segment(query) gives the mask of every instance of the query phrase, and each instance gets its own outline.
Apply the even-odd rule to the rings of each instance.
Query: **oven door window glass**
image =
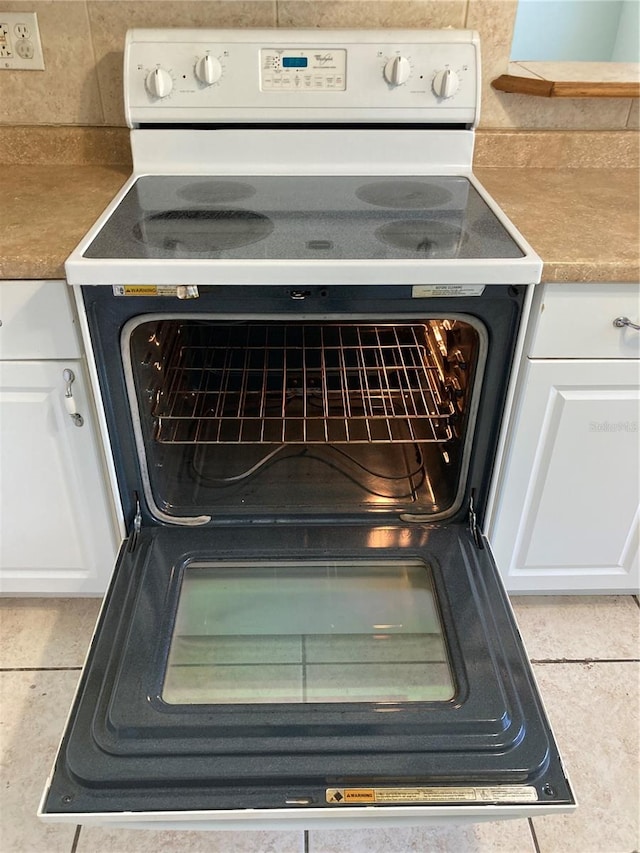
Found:
[[[420,560],[191,563],[185,568],[162,694],[167,704],[287,704],[365,702],[381,703],[436,702],[452,700],[455,690],[431,569]]]

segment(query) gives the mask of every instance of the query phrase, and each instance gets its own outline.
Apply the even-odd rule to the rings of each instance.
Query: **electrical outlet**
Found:
[[[36,13],[30,12],[5,12],[0,9],[0,69],[29,70],[44,70],[44,61]]]

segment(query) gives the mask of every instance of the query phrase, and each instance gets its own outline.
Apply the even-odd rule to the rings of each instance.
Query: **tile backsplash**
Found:
[[[517,0],[31,0],[0,0],[1,10],[37,12],[45,61],[45,71],[0,71],[0,125],[61,125],[124,126],[122,87],[122,54],[126,30],[133,27],[205,27],[216,28],[267,27],[428,28],[472,28],[480,32],[483,69],[483,93],[481,127],[501,129],[526,128],[617,130],[638,128],[638,99],[551,99],[495,92],[490,85],[491,80],[507,70]]]

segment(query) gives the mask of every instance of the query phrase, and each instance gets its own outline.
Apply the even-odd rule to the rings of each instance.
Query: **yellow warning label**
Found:
[[[118,285],[113,287],[113,292],[115,296],[175,296],[178,288],[174,285]]]
[[[345,802],[371,803],[375,801],[375,791],[372,789],[345,789],[344,794],[344,798]]]
[[[135,286],[132,285],[123,287],[124,295],[131,295],[156,296],[158,292],[157,286]]]
[[[504,785],[506,786],[458,786],[395,788],[346,788],[326,790],[326,802],[334,804],[403,804],[466,803],[504,803],[535,802],[538,798],[536,788],[532,786]]]
[[[372,803],[376,802],[376,790],[368,788],[351,788],[347,789],[327,789],[326,794],[327,802],[339,804],[342,803]]]

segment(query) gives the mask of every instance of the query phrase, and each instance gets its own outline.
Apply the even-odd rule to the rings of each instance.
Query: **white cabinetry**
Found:
[[[495,510],[489,532],[492,550],[510,592],[629,592],[638,590],[640,574],[640,431],[640,332],[630,328],[616,329],[612,321],[621,315],[640,323],[640,291],[637,285],[591,285],[548,285],[540,288],[535,298],[525,358],[518,381],[519,386]]]
[[[85,367],[73,319],[68,288],[64,282],[0,282],[0,495],[0,592],[8,594],[92,595],[104,592],[110,575],[117,547],[116,523],[106,487]],[[65,370],[74,372],[71,387],[75,405],[83,420],[82,426],[76,426],[65,405]]]

